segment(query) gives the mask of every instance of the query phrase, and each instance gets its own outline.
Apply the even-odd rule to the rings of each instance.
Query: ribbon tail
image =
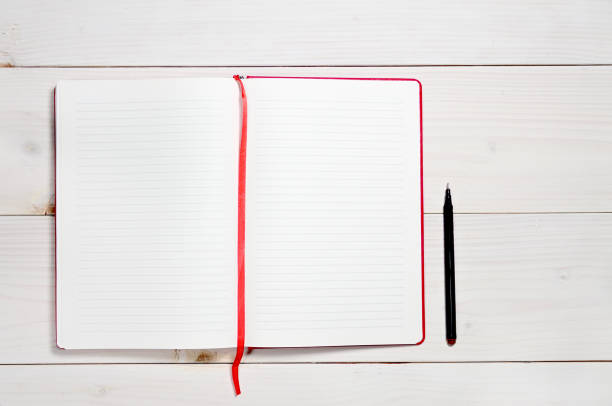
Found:
[[[236,352],[236,357],[232,365],[232,378],[236,396],[241,394],[240,384],[239,379],[239,366],[242,356],[243,349],[238,349],[237,354]]]

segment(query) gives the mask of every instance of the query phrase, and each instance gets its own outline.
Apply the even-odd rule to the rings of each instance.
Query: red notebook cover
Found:
[[[425,295],[424,272],[424,220],[423,185],[423,114],[422,91],[422,84],[418,79],[410,78],[384,78],[342,77],[315,77],[293,76],[270,76],[246,75],[245,79],[283,79],[336,80],[381,81],[407,81],[416,82],[419,87],[419,101],[420,145],[420,205],[421,211],[420,215],[421,219],[421,278],[422,284],[421,288],[422,302],[422,327],[423,335],[420,341],[411,345],[419,345],[423,343],[425,339]]]

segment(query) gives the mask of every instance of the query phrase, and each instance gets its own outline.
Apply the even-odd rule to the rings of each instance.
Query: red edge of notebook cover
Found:
[[[421,340],[413,344],[390,344],[393,345],[421,345],[425,340],[426,335],[425,330],[425,276],[424,269],[425,265],[424,246],[424,223],[423,164],[423,113],[422,90],[422,84],[418,79],[410,78],[382,78],[328,77],[314,77],[292,76],[271,76],[247,75],[245,79],[312,79],[335,80],[361,80],[384,81],[409,81],[416,82],[419,87],[419,114],[420,136],[420,184],[421,224],[421,274],[422,284],[421,288],[422,298],[422,336]],[[274,348],[272,347],[249,347],[249,351],[258,348]]]

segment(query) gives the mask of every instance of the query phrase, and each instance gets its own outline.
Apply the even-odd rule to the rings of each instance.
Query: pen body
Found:
[[[443,206],[444,248],[445,280],[445,294],[446,316],[446,337],[449,344],[454,344],[457,336],[456,331],[455,285],[455,269],[454,246],[453,217],[453,209],[451,197],[449,188],[446,191],[444,207]]]

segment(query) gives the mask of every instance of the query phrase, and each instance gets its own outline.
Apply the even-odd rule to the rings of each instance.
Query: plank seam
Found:
[[[20,65],[8,64],[0,65],[0,69],[86,69],[130,68],[140,69],[141,68],[206,68],[428,68],[483,67],[607,67],[612,66],[612,63],[583,63],[581,64],[450,64],[446,65],[442,64],[422,64],[408,65],[404,64],[350,65],[249,65],[251,64],[243,65]]]
[[[489,360],[485,361],[282,361],[274,362],[266,361],[246,362],[242,365],[305,365],[309,364],[332,365],[348,365],[352,364],[367,365],[380,365],[391,364],[395,365],[410,364],[528,364],[537,363],[541,364],[548,363],[612,363],[612,360],[500,360],[492,361]],[[0,363],[0,366],[40,366],[47,365],[51,366],[74,365],[231,365],[230,361],[226,362],[126,362],[97,362],[45,363]]]
[[[524,212],[454,212],[455,215],[571,215],[608,214],[612,214],[612,211],[551,211],[547,212],[535,211],[528,211]],[[0,214],[0,218],[5,217],[55,217],[55,214],[36,214],[26,213],[24,214]],[[438,212],[424,212],[425,215],[442,215],[442,211]],[[156,217],[153,214],[152,217]]]

